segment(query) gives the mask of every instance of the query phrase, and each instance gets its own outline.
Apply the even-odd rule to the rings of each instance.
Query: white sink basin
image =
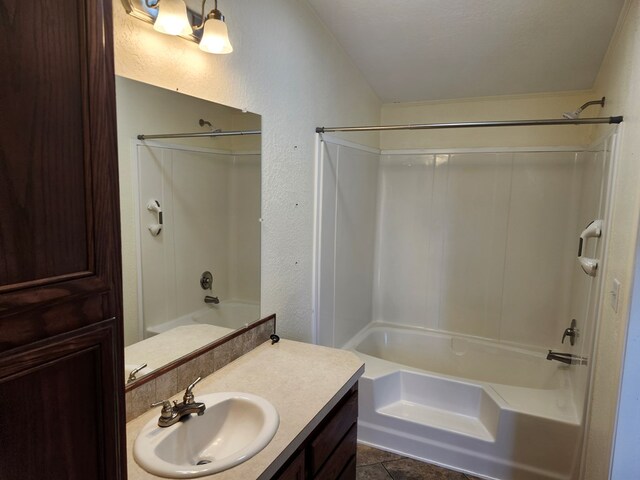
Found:
[[[170,427],[162,428],[158,427],[156,417],[145,425],[135,441],[133,451],[136,462],[149,473],[168,478],[194,478],[212,474],[235,466],[247,460],[262,450],[271,440],[275,434],[279,425],[279,416],[274,406],[263,398],[249,393],[226,392],[196,396],[196,402],[204,402],[207,408],[202,416],[192,415]]]

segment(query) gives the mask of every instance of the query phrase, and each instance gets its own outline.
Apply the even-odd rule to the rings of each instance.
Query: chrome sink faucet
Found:
[[[199,376],[193,383],[189,385],[185,391],[182,402],[173,401],[173,406],[169,400],[165,400],[157,402],[151,405],[153,407],[162,405],[161,415],[158,420],[158,427],[168,427],[178,422],[184,417],[195,413],[199,416],[203,415],[206,408],[205,404],[200,402],[196,402],[192,391],[193,387],[202,379]]]

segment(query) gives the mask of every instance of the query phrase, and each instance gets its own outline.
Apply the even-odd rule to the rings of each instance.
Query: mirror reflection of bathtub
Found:
[[[125,364],[132,368],[147,363],[137,379],[260,319],[261,145],[260,135],[139,140],[138,134],[169,134],[186,132],[257,131],[261,130],[261,119],[258,115],[131,80],[118,77],[116,81],[117,93],[123,258],[123,279],[125,318]],[[201,282],[202,275],[211,272],[210,282]]]
[[[129,366],[147,364],[147,368],[141,371],[137,379],[171,362],[222,338],[255,321],[260,315],[260,304],[233,302],[221,302],[213,308],[206,308],[199,311],[182,316],[177,319],[147,328],[148,338],[125,348],[125,364]],[[125,376],[128,379],[128,371]]]

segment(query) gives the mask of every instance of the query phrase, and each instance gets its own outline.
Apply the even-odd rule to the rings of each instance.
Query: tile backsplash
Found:
[[[151,404],[157,401],[167,399],[182,391],[199,376],[204,377],[209,375],[268,340],[275,330],[275,316],[271,316],[265,321],[259,322],[240,331],[235,335],[192,359],[146,382],[142,382],[126,392],[126,422],[130,421],[149,410]]]

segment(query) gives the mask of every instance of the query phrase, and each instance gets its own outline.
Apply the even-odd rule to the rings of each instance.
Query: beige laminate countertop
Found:
[[[338,401],[357,381],[364,371],[364,362],[351,352],[287,340],[283,340],[273,345],[267,342],[202,380],[194,390],[195,397],[209,393],[228,391],[238,391],[252,393],[264,397],[274,405],[280,415],[280,424],[274,438],[262,451],[247,461],[231,469],[202,478],[220,480],[235,480],[268,479],[277,471]],[[160,416],[158,407],[127,423],[128,480],[154,479],[161,478],[148,473],[138,466],[132,456],[133,444],[138,433],[147,422]],[[182,392],[172,398],[180,399]]]

